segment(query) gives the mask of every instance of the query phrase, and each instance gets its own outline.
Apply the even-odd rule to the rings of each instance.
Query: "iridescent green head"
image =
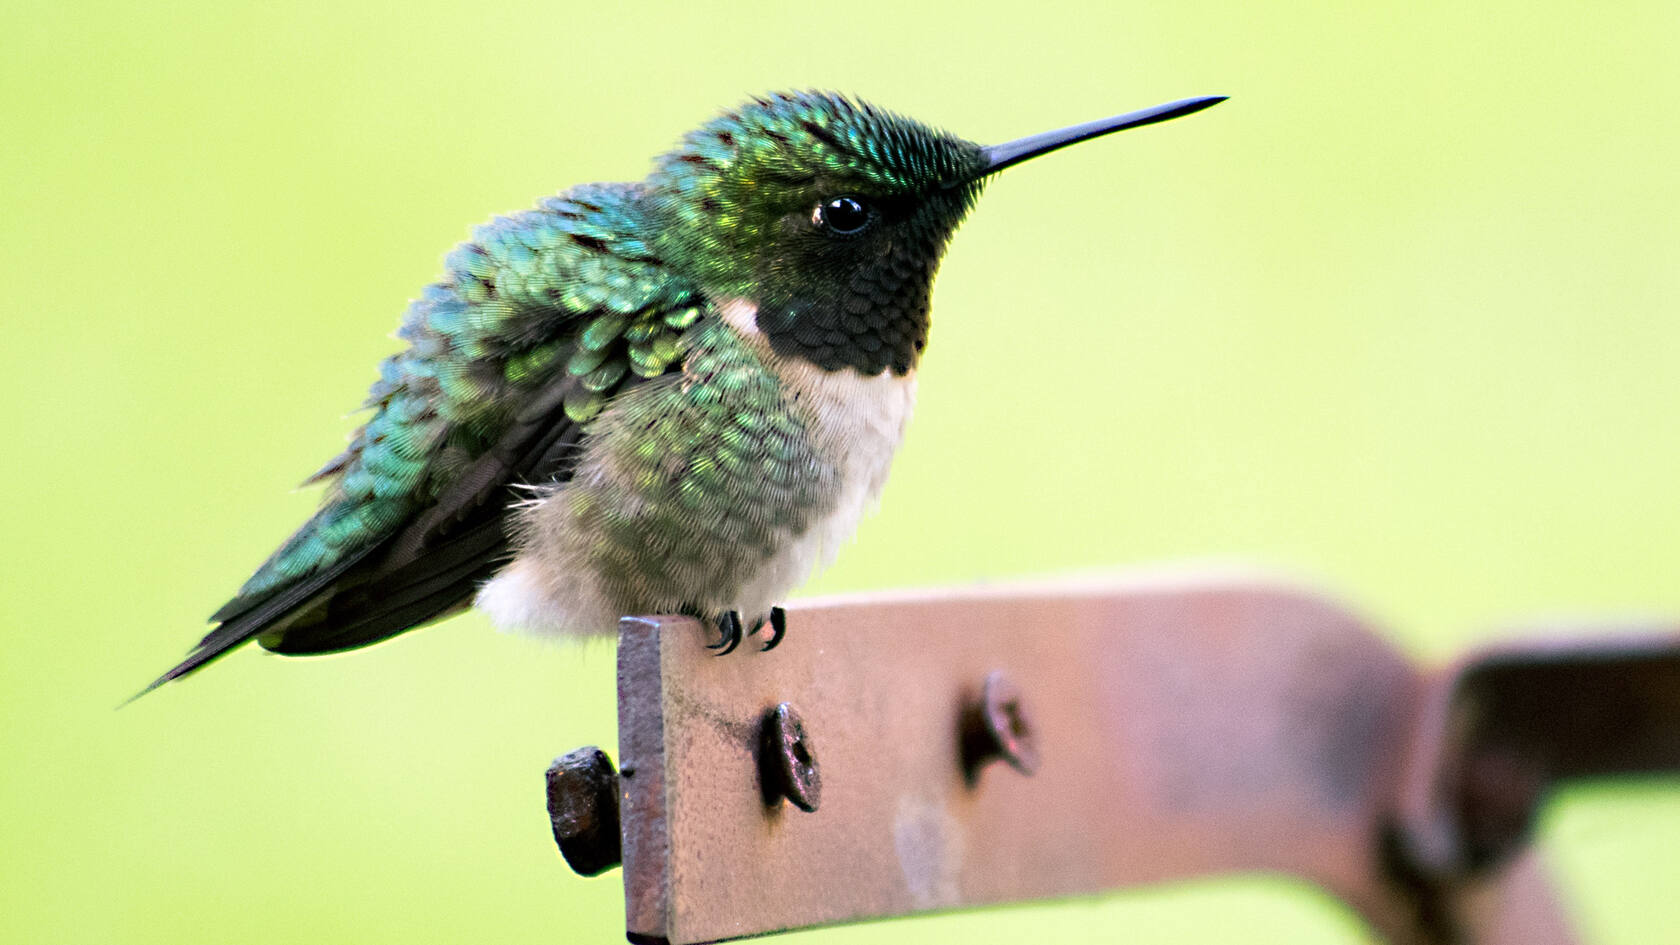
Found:
[[[803,358],[827,370],[906,373],[914,367],[927,341],[930,286],[951,234],[971,208],[987,176],[1013,163],[1086,138],[1199,110],[1219,99],[1193,100],[992,147],[978,145],[894,113],[829,93],[803,91],[756,98],[688,134],[677,148],[661,157],[648,181],[650,206],[659,222],[655,243],[661,257],[717,299],[743,299],[757,306],[757,326],[778,353]]]

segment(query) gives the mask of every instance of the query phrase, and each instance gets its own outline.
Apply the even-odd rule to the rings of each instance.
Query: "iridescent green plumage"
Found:
[[[213,619],[221,622],[186,659],[152,685],[185,675],[249,638],[282,653],[319,653],[370,643],[459,609],[483,584],[493,617],[581,632],[606,632],[618,614],[676,609],[709,616],[768,605],[804,577],[822,552],[847,534],[884,479],[914,393],[914,369],[927,341],[929,288],[946,244],[991,170],[1106,130],[1082,125],[1063,141],[1035,138],[990,150],[882,110],[826,93],[785,93],[752,100],[692,132],[641,183],[583,185],[481,227],[446,259],[446,275],[411,305],[398,335],[409,347],[385,361],[366,403],[374,414],[343,453],[310,478],[326,485],[320,511],[280,547]],[[1108,130],[1186,113],[1205,104],[1182,103],[1104,124]]]
[[[838,489],[837,465],[815,448],[806,423],[763,362],[724,325],[713,319],[699,328],[686,345],[685,371],[705,382],[688,385],[673,383],[639,389],[590,432],[602,446],[593,460],[610,475],[579,475],[558,498],[569,506],[568,531],[588,535],[585,565],[596,573],[605,593],[616,598],[647,597],[646,587],[733,587],[751,577],[746,570],[774,555],[780,537],[804,532]],[[689,604],[675,593],[659,609],[672,609]],[[634,491],[636,502],[625,502],[625,491]]]
[[[310,480],[329,481],[322,510],[264,564],[216,619],[228,619],[273,590],[319,570],[389,534],[418,511],[442,500],[470,465],[494,445],[531,397],[562,374],[572,380],[561,399],[565,415],[577,423],[590,419],[628,374],[643,378],[661,375],[676,359],[676,336],[698,318],[703,303],[694,290],[648,254],[633,210],[637,187],[591,184],[544,201],[537,209],[492,221],[448,257],[446,279],[430,287],[410,309],[397,335],[411,346],[386,361],[365,405],[377,411],[346,451]]]

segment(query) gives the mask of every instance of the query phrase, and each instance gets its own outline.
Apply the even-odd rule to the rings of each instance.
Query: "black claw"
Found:
[[[720,640],[714,644],[708,644],[706,648],[718,651],[715,655],[724,655],[734,650],[740,643],[743,637],[743,630],[739,613],[735,611],[729,611],[718,618],[717,624],[720,634]]]
[[[771,609],[769,621],[772,628],[771,638],[761,647],[761,652],[768,651],[776,647],[782,640],[786,632],[786,615],[784,609],[778,606]]]

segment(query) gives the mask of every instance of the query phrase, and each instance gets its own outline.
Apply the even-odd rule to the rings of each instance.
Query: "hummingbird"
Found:
[[[929,337],[931,284],[950,238],[992,176],[1022,161],[1095,137],[1188,115],[1224,100],[1223,96],[1192,98],[988,147],[881,108],[834,93],[810,91],[757,96],[690,131],[640,182],[583,184],[481,226],[445,259],[445,275],[410,304],[397,335],[408,347],[384,361],[363,407],[373,413],[344,450],[305,481],[325,486],[319,510],[275,551],[211,619],[216,625],[184,659],[144,690],[187,675],[250,639],[280,655],[324,654],[368,645],[476,605],[498,626],[551,635],[608,634],[625,613],[684,613],[716,626],[721,653],[771,623],[767,650],[781,640],[786,620],[776,602],[832,558],[881,491],[915,400],[917,369]]]

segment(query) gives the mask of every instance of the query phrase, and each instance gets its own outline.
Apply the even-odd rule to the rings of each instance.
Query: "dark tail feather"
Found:
[[[511,495],[507,484],[561,482],[569,479],[584,431],[563,414],[564,397],[582,382],[567,375],[552,383],[521,411],[514,426],[426,512],[401,531],[342,558],[326,569],[270,594],[235,598],[210,619],[220,622],[183,661],[134,696],[130,702],[168,682],[187,676],[253,637],[270,651],[290,655],[328,653],[370,644],[450,614],[469,601],[478,584],[503,563],[508,545],[505,519]],[[340,459],[334,459],[311,480],[339,471]],[[632,374],[617,387],[619,394],[644,380]]]
[[[348,571],[384,543],[375,543],[346,555],[328,567],[251,605],[244,604],[236,617],[224,620],[198,643],[186,658],[122,704],[126,705],[167,683],[191,674],[248,640],[269,632],[278,624],[293,617],[319,595],[326,591]],[[242,601],[237,600],[222,609],[225,613]]]
[[[507,546],[503,521],[492,519],[454,536],[449,543],[388,572],[375,574],[362,583],[339,591],[319,610],[258,641],[268,650],[289,656],[331,653],[364,646],[452,614],[466,605],[480,584],[500,566]]]
[[[409,561],[392,572],[380,573],[384,559],[368,562],[372,573],[346,574],[372,553],[392,543],[376,543],[342,559],[330,567],[253,604],[236,600],[218,613],[237,613],[207,634],[185,659],[121,704],[126,705],[165,684],[188,675],[255,637],[270,651],[290,655],[324,654],[367,645],[453,612],[470,597],[479,582],[493,571],[507,542],[499,516],[467,530],[446,547]]]
[[[543,411],[528,408],[524,425],[461,477],[448,496],[390,541],[387,552],[334,592],[321,608],[258,641],[269,651],[289,655],[323,654],[364,646],[456,612],[471,599],[479,584],[505,563],[509,547],[509,503],[519,498],[506,487],[508,481],[558,482],[569,478],[583,430],[568,421],[542,425]],[[550,412],[559,410],[560,398],[552,393],[538,405]]]
[[[127,705],[167,683],[185,676],[208,664],[248,639],[248,636],[229,636],[213,644],[209,642],[218,634],[213,633],[193,649],[185,659],[120,704],[119,708]]]
[[[387,609],[369,619],[347,626],[341,626],[335,622],[288,629],[276,639],[265,639],[260,642],[269,652],[289,656],[324,655],[362,647],[382,641],[412,628],[416,628],[459,612],[468,605],[472,591],[470,587],[464,592],[456,588],[444,589],[398,607]]]

